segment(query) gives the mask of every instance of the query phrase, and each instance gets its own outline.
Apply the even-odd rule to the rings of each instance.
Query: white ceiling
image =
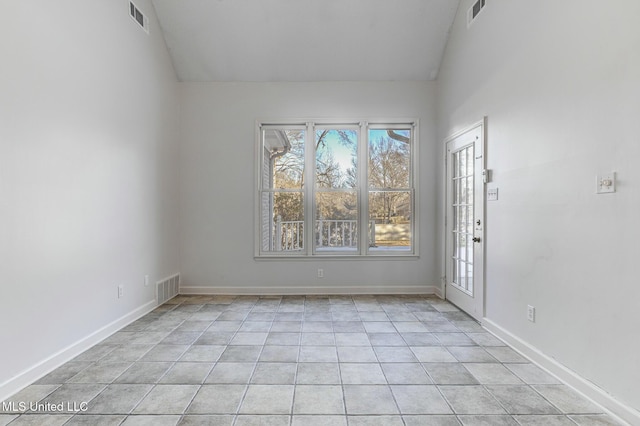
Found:
[[[179,79],[185,81],[412,81],[435,79],[438,71],[450,28],[460,0],[152,0]]]

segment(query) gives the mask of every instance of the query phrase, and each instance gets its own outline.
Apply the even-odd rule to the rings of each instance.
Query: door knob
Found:
[[[481,241],[480,237],[473,237],[472,241],[478,243]]]

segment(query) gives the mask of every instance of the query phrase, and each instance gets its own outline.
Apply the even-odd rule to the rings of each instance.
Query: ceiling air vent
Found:
[[[138,8],[133,2],[130,2],[130,14],[131,18],[139,24],[143,28],[145,32],[149,33],[149,28],[148,19]]]
[[[487,0],[478,0],[473,3],[473,5],[468,9],[467,16],[467,27],[470,27],[480,13],[481,11],[485,6],[485,1]]]

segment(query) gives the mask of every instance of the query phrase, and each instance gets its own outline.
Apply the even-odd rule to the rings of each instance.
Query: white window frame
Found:
[[[419,167],[419,127],[417,119],[340,120],[255,120],[255,142],[254,235],[254,258],[259,259],[346,259],[414,258],[419,256],[419,215]],[[312,149],[315,145],[315,132],[316,128],[346,129],[358,129],[357,152],[358,182],[356,190],[358,202],[358,219],[359,229],[366,229],[369,218],[369,191],[368,180],[369,130],[378,129],[411,129],[410,159],[411,163],[410,183],[411,199],[411,250],[401,250],[370,249],[368,245],[368,232],[358,232],[358,250],[335,250],[329,251],[317,250],[314,240],[315,226],[305,226],[314,222],[316,191],[316,151]],[[264,153],[262,137],[262,129],[305,129],[304,172],[304,181],[311,184],[305,184],[303,189],[304,221],[304,248],[299,251],[277,251],[263,250],[262,245],[261,202]]]

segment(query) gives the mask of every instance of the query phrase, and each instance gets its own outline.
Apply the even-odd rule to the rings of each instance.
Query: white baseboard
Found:
[[[438,294],[439,290],[438,286],[428,286],[423,286],[318,286],[275,287],[226,287],[192,286],[180,286],[180,294],[185,295],[329,295],[368,294],[377,295],[387,294],[391,295],[396,294],[423,294],[427,295]]]
[[[435,295],[444,300],[445,299],[445,295],[440,286],[433,286],[434,292]]]
[[[0,384],[0,401],[5,401],[12,396],[27,386],[33,383],[63,364],[71,360],[80,354],[124,327],[155,309],[158,304],[153,300],[126,314],[87,336],[61,350],[8,380]]]
[[[620,402],[611,395],[599,387],[540,351],[535,347],[488,319],[484,318],[481,323],[487,330],[508,344],[517,351],[537,365],[553,375],[580,394],[591,401],[600,406],[611,415],[621,422],[633,425],[640,425],[640,412]]]

